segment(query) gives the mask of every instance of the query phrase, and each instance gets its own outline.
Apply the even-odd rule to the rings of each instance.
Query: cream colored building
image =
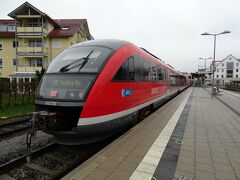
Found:
[[[40,70],[47,67],[51,60],[55,58],[62,50],[76,43],[92,39],[88,28],[87,19],[53,19],[26,1],[25,3],[20,6],[7,15],[14,19],[4,20],[0,20],[0,72],[2,77],[10,77],[15,80],[20,81],[31,81],[31,78],[34,78],[35,72],[36,70]]]

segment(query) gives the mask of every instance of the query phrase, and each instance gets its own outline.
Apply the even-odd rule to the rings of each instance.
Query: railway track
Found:
[[[18,158],[12,160],[4,164],[0,165],[0,174],[2,174],[10,171],[16,167],[17,166],[19,166],[25,163],[28,156],[28,154],[26,154]],[[39,155],[50,150],[56,146],[56,144],[50,144],[37,150],[31,152],[31,158],[34,158]]]
[[[112,139],[106,141],[88,145],[70,147],[72,146],[64,146],[53,143],[46,146],[40,149],[31,152],[31,163],[27,163],[26,159],[29,159],[27,155],[22,156],[0,166],[0,179],[12,178],[15,179],[58,179],[62,177],[71,171],[85,161],[104,147],[108,144],[114,140]]]
[[[28,115],[21,116],[10,118],[5,119],[1,121],[0,122],[0,138],[1,138],[12,135],[13,134],[17,132],[21,132],[29,128],[30,126],[29,120],[31,119],[31,115],[30,114]]]

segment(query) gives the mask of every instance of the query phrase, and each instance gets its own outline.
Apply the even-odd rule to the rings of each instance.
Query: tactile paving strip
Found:
[[[183,143],[183,137],[188,117],[192,100],[192,96],[190,96],[184,108],[171,136],[160,160],[152,178],[153,179],[165,179],[163,180],[170,179],[179,179],[179,177],[174,177],[175,172],[179,154],[180,153],[181,145]],[[188,179],[190,178],[184,177],[184,178]]]

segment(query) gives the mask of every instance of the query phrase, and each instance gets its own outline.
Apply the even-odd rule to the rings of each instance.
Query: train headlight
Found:
[[[67,91],[66,96],[65,95],[66,99],[82,99],[84,95],[84,92],[80,91]]]
[[[78,97],[82,99],[84,93],[81,91],[78,93]]]
[[[71,92],[69,93],[71,98],[74,98],[74,92]]]

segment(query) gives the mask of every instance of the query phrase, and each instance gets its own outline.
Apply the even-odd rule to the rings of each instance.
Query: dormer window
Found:
[[[60,29],[64,30],[68,30],[69,28],[69,26],[64,26]]]
[[[224,63],[223,62],[222,67],[224,67]]]
[[[231,57],[228,59],[231,60]]]

